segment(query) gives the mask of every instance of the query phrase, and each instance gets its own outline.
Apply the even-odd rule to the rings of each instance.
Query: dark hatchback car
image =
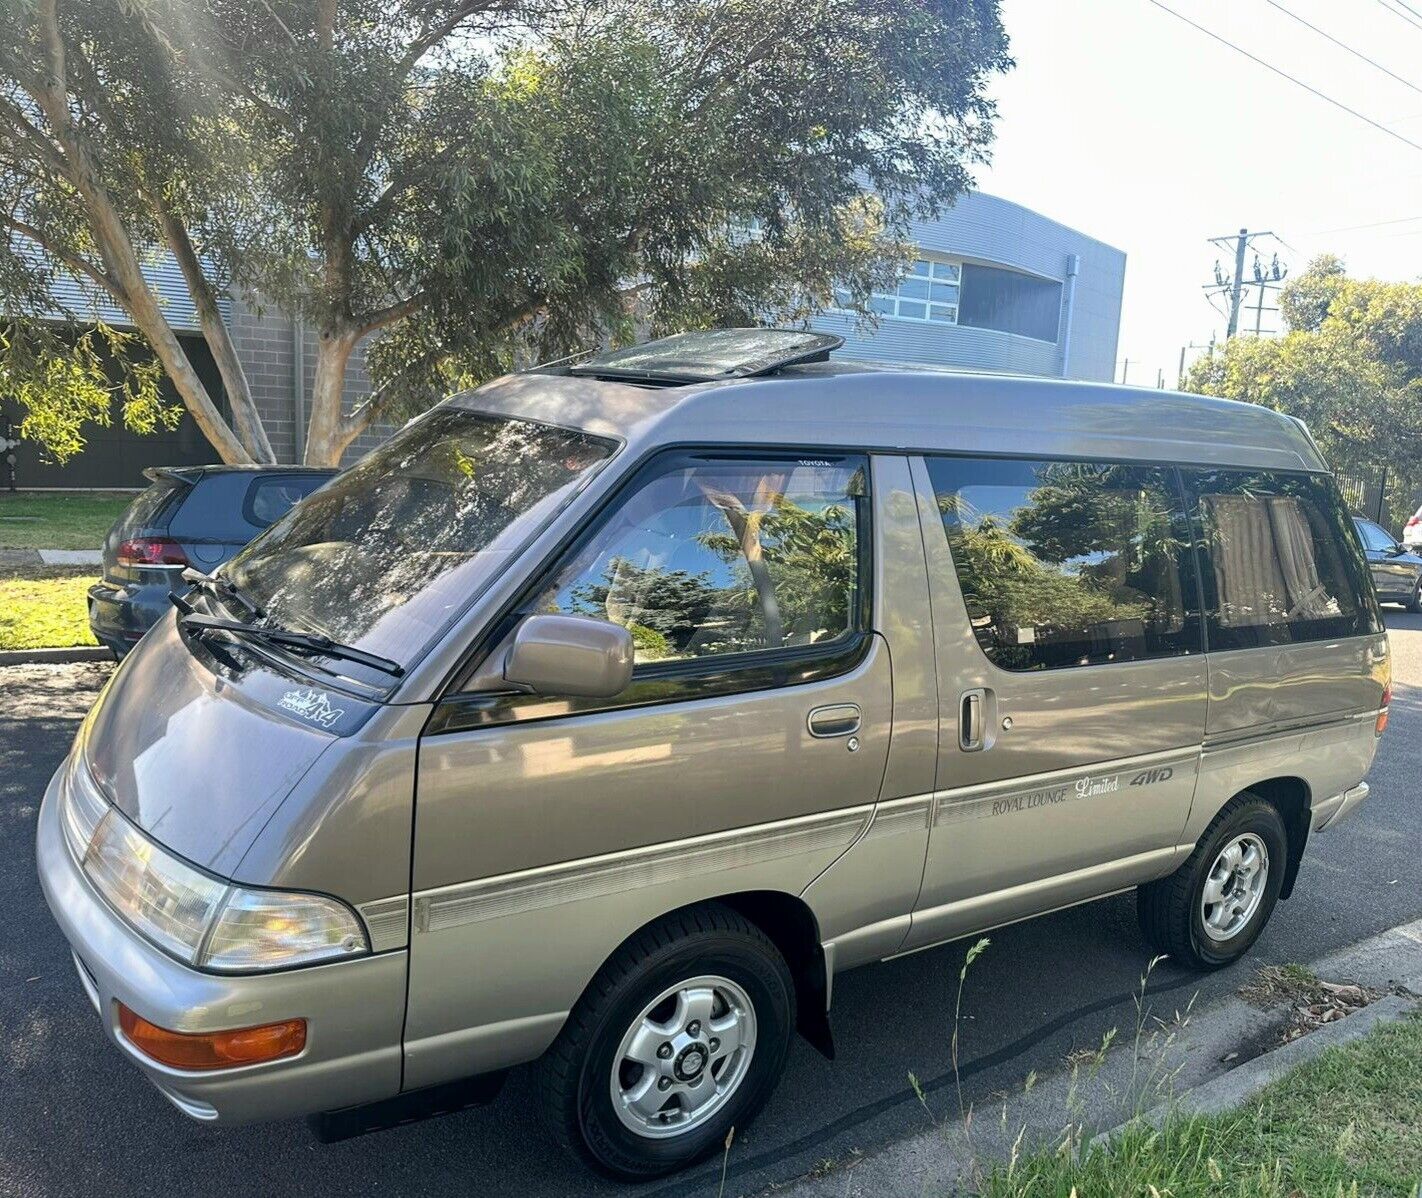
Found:
[[[1379,601],[1403,604],[1411,612],[1422,612],[1422,557],[1401,544],[1379,525],[1364,518],[1353,517],[1365,550],[1370,572]]]
[[[121,658],[168,608],[170,591],[187,589],[180,576],[186,566],[208,573],[234,556],[244,545],[335,474],[336,470],[286,466],[201,466],[197,467],[155,467],[143,472],[152,484],[133,501],[107,535],[103,548],[103,579],[88,592],[89,623],[97,640]]]

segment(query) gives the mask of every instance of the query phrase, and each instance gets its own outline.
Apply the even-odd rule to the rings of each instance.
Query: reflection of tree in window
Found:
[[[863,470],[789,463],[765,466],[704,464],[655,478],[633,495],[545,595],[544,607],[609,619],[631,630],[639,661],[670,660],[820,643],[841,636],[852,627],[857,565],[857,506],[865,492]]]
[[[1172,491],[1163,472],[1128,466],[1070,463],[951,463],[937,460],[931,467],[955,565],[974,630],[985,651],[999,665],[1015,670],[1132,659],[1179,650],[1165,640],[1183,631],[1185,606],[1178,565],[1183,548]]]

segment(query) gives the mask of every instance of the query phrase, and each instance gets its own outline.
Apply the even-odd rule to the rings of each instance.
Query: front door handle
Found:
[[[836,704],[819,707],[810,711],[807,718],[807,727],[812,736],[822,738],[845,736],[858,732],[861,725],[861,710],[857,704]]]

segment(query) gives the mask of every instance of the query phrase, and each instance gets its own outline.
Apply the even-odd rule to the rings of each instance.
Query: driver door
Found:
[[[558,564],[536,581],[494,634],[497,641],[533,611],[608,619],[631,630],[637,659],[631,686],[613,699],[578,699],[489,689],[476,665],[468,692],[444,700],[420,745],[414,845],[414,906],[405,1085],[427,1085],[525,1060],[545,1049],[596,969],[629,934],[664,912],[716,895],[761,890],[799,893],[864,830],[884,774],[890,730],[891,686],[888,652],[868,626],[869,470],[862,455],[795,457],[675,452],[645,466]]]

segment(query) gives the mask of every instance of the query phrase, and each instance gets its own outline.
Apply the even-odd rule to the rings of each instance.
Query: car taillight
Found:
[[[122,541],[117,551],[117,563],[121,566],[170,566],[181,567],[189,564],[182,547],[171,540],[153,538],[139,538]]]
[[[1412,528],[1422,524],[1422,519],[1417,515],[1415,515],[1407,520],[1405,527]]]
[[[1379,712],[1376,719],[1375,728],[1375,736],[1381,736],[1387,727],[1391,694],[1390,681],[1384,688],[1382,695]]]

